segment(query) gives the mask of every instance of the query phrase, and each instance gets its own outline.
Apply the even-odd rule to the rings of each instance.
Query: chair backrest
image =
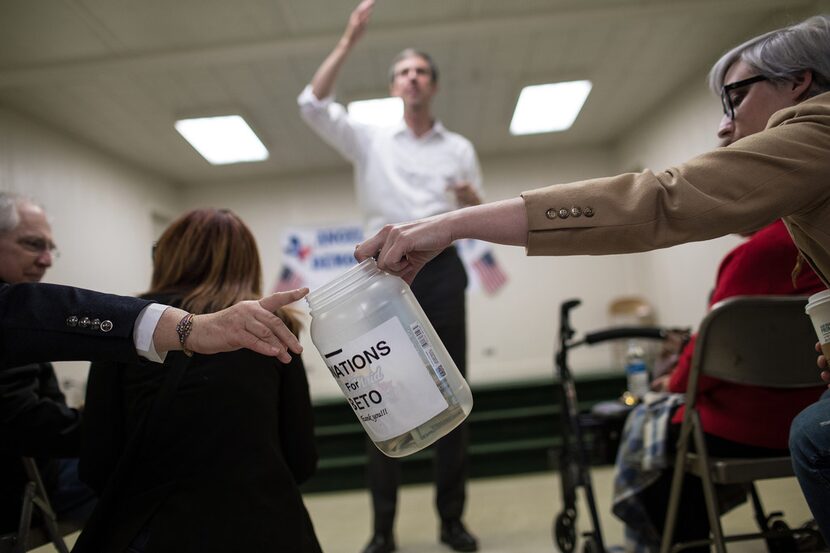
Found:
[[[814,348],[817,339],[810,321],[804,310],[808,298],[800,296],[754,296],[731,298],[715,304],[701,324],[693,356],[692,379],[698,373],[735,383],[768,387],[791,388],[818,386],[822,384],[816,364],[817,353]]]

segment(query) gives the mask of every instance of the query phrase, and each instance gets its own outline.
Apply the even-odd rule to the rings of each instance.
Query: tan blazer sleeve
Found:
[[[692,241],[706,240],[732,233],[753,231],[779,218],[814,219],[823,211],[824,229],[830,228],[830,105],[830,94],[826,93],[792,108],[776,113],[764,131],[697,157],[684,164],[659,173],[648,171],[557,185],[523,193],[528,219],[528,255],[608,254],[646,251]]]

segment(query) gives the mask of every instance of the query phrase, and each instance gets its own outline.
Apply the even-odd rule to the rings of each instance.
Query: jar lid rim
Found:
[[[306,300],[312,310],[332,301],[346,292],[350,291],[363,282],[383,272],[378,268],[374,259],[369,258],[351,267],[343,273],[311,292],[306,296]]]

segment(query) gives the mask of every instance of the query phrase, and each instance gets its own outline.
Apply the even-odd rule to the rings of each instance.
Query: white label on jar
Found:
[[[436,385],[405,329],[397,317],[392,317],[367,333],[335,350],[323,354],[327,366],[372,440],[384,441],[410,431],[447,409],[448,404]]]

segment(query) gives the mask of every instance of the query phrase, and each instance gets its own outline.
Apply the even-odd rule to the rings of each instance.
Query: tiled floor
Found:
[[[481,553],[533,553],[557,551],[552,538],[552,521],[562,508],[560,483],[557,475],[552,473],[513,477],[473,480],[468,487],[468,503],[465,520],[470,530],[479,537]],[[363,491],[310,495],[305,499],[325,553],[359,553],[370,535],[370,517],[368,493]],[[399,553],[450,552],[437,542],[437,524],[434,512],[432,487],[427,485],[405,486],[401,492],[396,535]],[[799,525],[810,517],[794,478],[763,482],[760,487],[761,496],[770,509],[783,511],[788,525]],[[611,468],[603,468],[592,471],[605,540],[608,545],[621,544],[622,528],[610,513]],[[730,533],[756,530],[749,505],[743,505],[724,518],[724,529]],[[730,546],[729,551],[734,553],[765,552],[764,544],[760,542],[744,542]],[[584,498],[578,500],[578,527],[586,530],[590,525]],[[48,546],[35,550],[42,553],[54,550]]]

